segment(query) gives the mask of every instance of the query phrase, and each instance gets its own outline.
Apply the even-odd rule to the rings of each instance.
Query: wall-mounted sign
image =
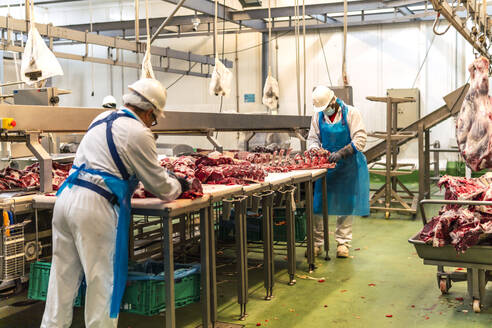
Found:
[[[255,101],[255,94],[244,94],[244,102],[247,103],[254,103]]]

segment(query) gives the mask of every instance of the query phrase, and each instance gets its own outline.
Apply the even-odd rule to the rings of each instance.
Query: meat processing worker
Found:
[[[163,118],[167,91],[157,80],[145,78],[137,81],[128,87],[130,92],[123,96],[124,107],[117,111],[110,110],[100,114],[91,124],[79,147],[69,176],[58,192],[53,214],[53,256],[46,305],[41,327],[71,327],[74,300],[84,277],[87,286],[85,302],[85,327],[117,327],[118,314],[126,283],[128,267],[128,236],[130,216],[130,201],[138,182],[141,181],[146,189],[161,199],[167,201],[173,200],[189,188],[185,180],[176,178],[159,165],[155,141],[150,127],[156,124],[158,116]]]
[[[362,152],[366,143],[367,136],[360,112],[355,108],[347,105],[340,99],[335,96],[333,91],[324,86],[317,86],[312,95],[314,108],[308,139],[308,150],[323,148],[330,152],[329,161],[336,164],[336,168],[328,170],[326,178],[327,184],[327,197],[328,215],[338,215],[335,235],[337,244],[337,257],[347,258],[349,254],[349,249],[352,238],[352,215],[365,216],[369,215],[369,176],[366,158]],[[322,186],[320,182],[316,182],[314,196],[315,229],[314,233],[315,243],[315,256],[321,254],[324,242],[323,236],[322,201]]]
[[[102,107],[105,108],[112,109],[116,109],[117,105],[116,100],[112,95],[108,95],[103,98]]]

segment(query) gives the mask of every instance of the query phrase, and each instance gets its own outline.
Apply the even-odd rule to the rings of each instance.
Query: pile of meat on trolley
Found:
[[[468,206],[464,206],[452,204],[442,206],[437,216],[436,214],[424,227],[418,236],[420,240],[433,245],[435,247],[441,247],[445,245],[450,244],[454,246],[459,253],[464,252],[470,247],[479,244],[492,245],[492,206],[487,206],[483,205],[477,206],[472,205]],[[439,186],[445,189],[445,200],[454,200],[492,201],[492,175],[487,174],[479,178],[469,178],[449,176],[443,176],[439,182]]]

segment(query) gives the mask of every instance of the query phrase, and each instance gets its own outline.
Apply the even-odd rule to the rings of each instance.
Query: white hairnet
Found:
[[[123,103],[131,105],[145,111],[154,110],[155,108],[153,104],[132,90],[131,92],[123,95]]]

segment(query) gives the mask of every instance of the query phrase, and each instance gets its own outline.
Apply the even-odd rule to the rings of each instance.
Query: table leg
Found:
[[[289,285],[292,286],[296,283],[295,277],[296,269],[296,260],[295,237],[295,227],[294,206],[295,202],[294,198],[294,194],[296,190],[296,186],[289,186],[289,190],[285,191],[286,197],[286,210],[287,232],[287,255],[288,263]]]
[[[325,255],[325,260],[328,261],[330,260],[329,253],[329,217],[328,213],[327,196],[327,185],[326,176],[327,175],[323,176],[321,180],[322,186],[322,203],[323,217],[324,239],[324,246],[326,257]]]
[[[314,244],[314,235],[313,237],[314,232],[313,203],[313,185],[312,181],[308,181],[305,183],[306,187],[305,194],[306,200],[306,208],[307,230],[307,251],[308,271],[310,272],[314,271],[315,267]]]
[[[165,273],[166,293],[166,328],[175,328],[175,304],[174,281],[174,270],[173,247],[173,243],[172,232],[173,234],[172,219],[167,215],[162,217],[163,223],[163,247],[164,269]]]
[[[215,230],[215,226],[213,206],[211,205],[208,209],[209,216],[208,219],[210,221],[209,228],[209,237],[210,245],[209,249],[210,267],[210,316],[212,323],[213,327],[217,321],[217,293],[216,270],[216,259]]]
[[[247,315],[246,310],[246,306],[248,299],[248,272],[247,249],[247,225],[246,221],[247,213],[246,209],[247,196],[242,196],[234,199],[235,217],[235,231],[237,266],[239,274],[238,295],[238,302],[240,306],[240,320],[244,320]]]
[[[208,216],[209,212],[205,209],[200,209],[200,229],[201,263],[201,273],[202,295],[201,301],[202,305],[202,321],[203,327],[207,328],[212,326],[210,315],[210,298],[211,294],[210,287],[210,255],[209,251],[210,247],[209,233],[210,231],[209,226],[210,224]]]
[[[273,294],[274,278],[273,240],[273,203],[274,191],[268,191],[260,194],[262,201],[263,225],[264,270],[265,276],[264,284],[266,291],[266,295],[265,300],[271,300]]]

